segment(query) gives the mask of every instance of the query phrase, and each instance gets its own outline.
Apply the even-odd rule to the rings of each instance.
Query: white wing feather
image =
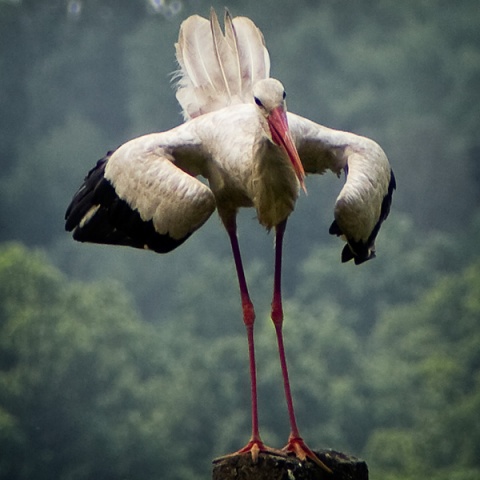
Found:
[[[183,109],[185,118],[192,118],[207,112],[205,107],[212,104],[219,95],[213,79],[218,68],[216,56],[214,52],[210,24],[207,20],[197,15],[193,15],[185,20],[181,25],[178,42],[175,44],[177,60],[180,66],[179,79],[177,90],[177,98]]]
[[[242,69],[237,42],[237,39],[232,17],[226,9],[225,11],[224,25],[225,31],[225,38],[226,42],[229,46],[232,57],[231,61],[232,63],[231,67],[234,72],[236,76],[235,83],[232,83],[231,87],[233,92],[235,92],[240,98],[242,95]]]
[[[348,173],[346,182],[336,200],[335,207],[335,217],[344,234],[356,241],[366,241],[381,218],[383,201],[388,194],[392,178],[391,168],[385,153],[377,143],[370,139],[346,132],[331,129],[294,114],[288,113],[289,126],[306,173],[313,173],[322,174],[328,169],[338,175],[344,170]]]
[[[209,21],[196,15],[190,17],[182,23],[178,41],[175,46],[177,59],[180,67],[178,74],[177,99],[182,107],[185,120],[237,103],[250,103],[254,83],[269,76],[270,62],[262,33],[249,18],[241,17],[231,18],[228,12],[225,13],[225,34],[221,29],[216,14],[212,8]]]
[[[237,42],[237,48],[242,76],[242,93],[245,101],[251,101],[250,96],[253,86],[256,82],[262,79],[269,78],[270,70],[270,60],[267,48],[266,49],[264,38],[262,33],[250,19],[245,17],[237,17],[233,19],[233,24]],[[245,98],[248,94],[248,99]]]
[[[214,195],[207,186],[192,175],[197,175],[204,170],[201,145],[188,135],[188,129],[181,126],[167,132],[146,135],[132,140],[123,145],[113,153],[105,169],[105,176],[114,186],[116,194],[133,209],[139,212],[143,221],[152,221],[156,231],[161,234],[168,234],[175,239],[183,238],[197,229],[208,219],[216,207]],[[188,158],[187,162],[182,164],[182,156]]]
[[[221,29],[217,15],[212,8],[210,22],[213,41],[214,52],[216,56],[220,76],[219,81],[220,85],[219,94],[226,94],[229,99],[234,95],[238,95],[240,92],[239,88],[240,70],[240,65],[236,58],[235,52],[232,50],[232,46],[227,40]]]

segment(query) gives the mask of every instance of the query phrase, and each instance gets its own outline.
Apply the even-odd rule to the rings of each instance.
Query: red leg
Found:
[[[290,433],[287,445],[282,449],[289,453],[294,453],[299,459],[304,460],[308,457],[323,469],[331,473],[331,471],[305,443],[300,435],[297,425],[294,409],[287,366],[283,338],[283,312],[281,288],[282,255],[284,234],[286,227],[286,219],[276,227],[274,285],[271,315],[275,328],[277,340],[281,367],[290,425]]]
[[[241,298],[243,314],[243,319],[247,332],[249,355],[249,363],[251,382],[251,399],[252,421],[252,433],[249,442],[241,449],[233,455],[243,453],[251,453],[253,461],[257,462],[259,452],[281,453],[264,445],[259,434],[258,411],[257,392],[256,369],[254,342],[254,328],[255,314],[253,304],[250,298],[244,272],[238,240],[236,232],[236,223],[234,218],[228,222],[224,222],[230,239],[238,279]]]

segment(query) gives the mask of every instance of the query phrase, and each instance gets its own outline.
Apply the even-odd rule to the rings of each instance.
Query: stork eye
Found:
[[[286,91],[283,91],[283,98],[285,101],[286,95]]]
[[[256,104],[260,107],[263,107],[263,105],[261,101],[256,97],[254,97],[254,100]]]

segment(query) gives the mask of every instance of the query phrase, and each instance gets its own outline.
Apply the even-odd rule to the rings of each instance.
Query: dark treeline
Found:
[[[194,12],[207,17],[211,3],[220,13],[226,2],[138,0],[0,0],[0,478],[12,479],[209,478],[209,459],[243,446],[249,434],[247,354],[235,276],[226,236],[215,217],[172,255],[162,256],[120,248],[76,244],[62,229],[65,209],[89,168],[110,149],[139,134],[168,129],[182,121],[170,74],[176,69],[173,47],[181,21]],[[373,479],[401,480],[418,478],[472,480],[480,476],[479,374],[480,316],[480,154],[480,14],[476,1],[287,1],[244,0],[228,6],[233,15],[249,15],[263,31],[271,55],[272,74],[286,85],[289,109],[325,125],[370,136],[384,146],[394,168],[398,185],[391,214],[377,243],[377,259],[359,267],[340,264],[341,242],[328,236],[334,200],[342,182],[330,174],[308,180],[308,196],[301,196],[287,231],[285,258],[286,340],[299,423],[308,443],[348,451],[367,459]],[[246,210],[240,217],[240,237],[257,312],[261,423],[266,443],[283,445],[288,429],[273,332],[268,316],[271,287],[272,240]]]

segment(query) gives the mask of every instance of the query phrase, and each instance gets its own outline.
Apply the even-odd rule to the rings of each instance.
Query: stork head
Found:
[[[253,87],[253,98],[262,115],[266,118],[272,141],[285,151],[291,162],[294,170],[302,188],[306,191],[304,182],[305,174],[304,169],[288,126],[286,102],[286,94],[283,85],[277,80],[272,78],[269,78],[258,81]]]

